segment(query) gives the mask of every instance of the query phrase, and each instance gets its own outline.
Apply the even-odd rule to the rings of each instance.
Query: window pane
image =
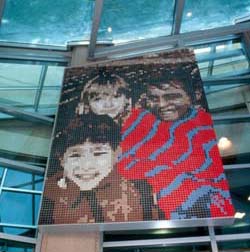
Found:
[[[24,108],[28,106],[31,107],[29,106],[33,107],[34,105],[35,97],[37,90],[18,90],[14,89],[10,90],[6,90],[0,89],[0,102],[8,105],[20,107]]]
[[[44,177],[42,176],[35,175],[35,190],[42,191],[43,189],[43,187]]]
[[[225,26],[234,24],[234,19],[242,17],[249,15],[250,0],[222,0],[218,1],[196,0],[185,0],[185,6],[183,16],[183,20],[181,30],[181,32],[186,32],[198,30],[207,29]]]
[[[7,227],[3,227],[3,232],[6,233],[14,235],[16,235],[30,237],[35,237],[36,233],[36,230],[34,229],[29,229],[19,228]]]
[[[241,74],[241,71],[246,70],[249,72],[248,67],[249,69],[249,64],[244,54],[240,56],[223,59],[217,60],[214,61],[213,73],[211,73],[215,76],[216,75],[226,75],[231,76],[239,74]]]
[[[240,40],[235,38],[234,40],[230,40],[217,43],[212,43],[194,47],[194,50],[200,71],[202,77],[217,77],[215,78],[226,76],[235,76],[244,74],[249,73],[249,63],[245,54],[244,49]]]
[[[61,88],[62,84],[63,77],[64,71],[64,67],[58,66],[49,66],[47,71],[45,80],[44,85],[45,86],[60,86]]]
[[[223,159],[224,164],[246,163],[250,163],[250,151],[249,147],[250,131],[250,122],[241,122],[233,121],[226,123],[220,123],[215,120],[215,127],[220,153]]]
[[[127,1],[121,0],[105,0],[104,3],[100,26],[98,33],[98,40],[112,40],[117,43],[127,42],[127,41],[143,39],[160,36],[167,35],[171,33],[173,18],[174,0],[128,0]]]
[[[0,194],[1,216],[1,222],[6,223],[14,224],[27,225],[35,225],[37,220],[35,218],[35,209],[37,212],[37,208],[35,208],[35,206],[40,199],[40,195],[36,195],[20,193],[8,192],[3,191],[1,195]]]
[[[248,240],[242,240],[238,241],[232,241],[222,242],[218,242],[218,245],[219,251],[227,252],[250,252],[250,241]]]
[[[40,65],[5,63],[0,63],[0,102],[4,104],[15,106],[24,107],[29,106],[33,106],[41,72],[42,66]]]
[[[249,232],[250,224],[250,202],[248,199],[250,195],[250,169],[245,168],[245,169],[226,170],[226,175],[229,183],[231,195],[236,212],[241,213],[241,215],[238,214],[233,225],[221,227],[217,227],[215,230],[217,235],[218,234],[243,233]]]
[[[52,89],[47,89],[45,86],[42,91],[42,92],[39,105],[39,109],[46,108],[56,108],[58,104],[59,100],[60,92],[60,88],[51,90]]]
[[[225,115],[246,114],[250,114],[250,79],[249,84],[221,85],[216,86],[216,85],[211,86],[205,85],[205,91],[210,111],[214,115]],[[249,105],[249,110],[248,108]]]
[[[17,171],[9,169],[8,168],[7,174],[5,180],[4,186],[7,187],[17,188],[22,189],[37,190],[41,190],[43,179],[41,176],[36,176],[29,173]]]
[[[7,240],[0,240],[0,251],[3,252],[31,252],[35,251],[35,245],[31,244],[24,243],[22,242],[18,242]]]
[[[6,0],[5,10],[0,31],[0,39],[4,41],[19,42],[38,44],[43,44],[64,45],[67,41],[72,40],[88,39],[91,28],[91,18],[94,4],[94,0],[74,0],[70,1],[66,0],[34,0],[30,1],[26,0]]]
[[[187,237],[204,236],[208,235],[208,228],[206,227],[188,227],[184,228],[173,228],[169,229],[141,230],[132,230],[119,232],[115,231],[108,231],[104,232],[104,242],[120,241],[125,240],[137,240],[154,239],[158,239]]]
[[[6,119],[1,121],[0,128],[0,150],[4,150],[9,152],[22,153],[24,158],[31,155],[39,157],[47,157],[49,149],[50,140],[52,128],[52,126],[48,126],[40,124],[28,122],[12,119]]]
[[[145,247],[141,246],[141,247],[136,249],[136,248],[125,247],[123,248],[104,248],[103,252],[135,252],[139,251],[146,252],[184,252],[182,251],[189,252],[196,252],[207,251],[205,252],[211,251],[211,248],[209,243],[205,244],[195,244],[195,243],[192,245],[188,245],[170,246],[166,246],[162,245],[158,247]]]
[[[8,63],[0,63],[0,87],[3,88],[11,88],[32,87],[36,88],[38,84],[42,67],[41,65],[22,64]]]

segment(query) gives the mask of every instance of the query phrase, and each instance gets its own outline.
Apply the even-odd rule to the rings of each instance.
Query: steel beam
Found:
[[[210,242],[210,237],[208,236],[197,236],[195,237],[184,237],[160,239],[155,239],[137,240],[123,241],[107,242],[103,242],[103,248],[107,248],[124,247],[151,247],[160,246],[164,245],[165,246],[184,245],[191,244],[197,243],[195,244],[208,243]]]
[[[239,234],[234,234],[220,235],[216,235],[216,240],[219,241],[235,241],[246,240],[250,240],[250,233],[243,233]]]
[[[236,122],[234,123],[243,122],[249,122],[250,120],[250,114],[245,114],[241,115],[233,115],[217,116],[213,116],[212,114],[213,121],[218,124],[221,123],[231,122],[232,123]]]
[[[103,6],[103,0],[95,0],[95,3],[94,16],[92,20],[92,29],[91,33],[90,42],[88,50],[88,55],[89,59],[92,59],[94,57],[95,53],[96,44],[98,33],[99,26],[101,19],[102,10]]]
[[[28,225],[16,224],[6,223],[0,222],[0,227],[8,227],[15,228],[30,229],[37,229],[37,226],[35,225]]]
[[[175,35],[180,33],[181,26],[183,14],[185,4],[185,0],[176,0],[175,2],[174,19],[172,31],[173,36],[175,33]]]
[[[12,43],[8,42],[0,42],[0,49],[1,47],[0,55],[1,61],[21,61],[24,65],[26,60],[27,64],[31,64],[32,62],[36,62],[36,64],[41,63],[39,64],[44,64],[44,62],[50,62],[51,65],[66,65],[70,62],[71,56],[71,52],[67,51],[66,47],[44,46],[39,47],[31,44]]]
[[[46,76],[48,68],[48,66],[47,65],[43,65],[41,70],[38,86],[38,91],[37,89],[34,105],[34,109],[36,113],[38,110],[39,104],[43,89]]]
[[[2,191],[14,192],[23,193],[33,194],[40,195],[42,194],[42,191],[33,190],[23,189],[16,188],[6,187],[2,187]]]
[[[230,170],[245,169],[250,169],[250,163],[246,163],[248,164],[240,164],[228,165],[224,165],[223,168],[224,166],[224,170]]]
[[[40,123],[51,126],[53,125],[54,119],[49,117],[44,116],[37,113],[28,112],[11,106],[5,105],[0,103],[0,112],[13,116],[21,120],[28,121],[35,123]]]
[[[0,158],[0,165],[7,168],[13,169],[19,171],[27,172],[39,175],[43,175],[45,171],[45,169],[44,168],[32,165],[30,165],[26,163],[18,161],[11,160],[3,158]]]
[[[246,22],[248,23],[243,23],[234,25],[211,29],[191,32],[161,37],[135,42],[127,43],[129,44],[111,46],[107,48],[97,48],[95,52],[95,58],[103,58],[107,57],[112,59],[113,55],[117,54],[121,54],[130,53],[133,51],[141,50],[143,48],[146,52],[146,50],[151,51],[158,47],[162,47],[168,45],[177,45],[176,47],[180,47],[178,45],[185,46],[190,46],[205,43],[211,42],[211,38],[215,42],[219,41],[224,40],[228,37],[230,38],[236,34],[240,34],[250,30],[250,22]]]
[[[11,241],[20,242],[31,244],[36,244],[36,240],[35,238],[23,237],[25,236],[12,235],[0,232],[0,239],[7,240]]]
[[[241,84],[250,84],[250,75],[246,75],[244,76],[240,76],[224,78],[203,78],[203,81],[204,85],[215,86],[220,85],[224,85]]]

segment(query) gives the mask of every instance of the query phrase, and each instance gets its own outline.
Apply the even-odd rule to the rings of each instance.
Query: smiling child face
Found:
[[[147,105],[150,110],[162,120],[165,121],[173,121],[178,119],[185,115],[187,111],[191,104],[190,98],[184,90],[184,89],[177,87],[172,86],[168,84],[162,84],[161,86],[157,87],[153,86],[149,86],[148,93],[148,103]]]
[[[84,191],[91,190],[97,186],[111,171],[113,166],[113,151],[109,143],[94,143],[87,141],[82,144],[76,145],[69,147],[65,153],[62,161],[62,165],[64,168],[65,175],[76,184],[79,186],[80,190]]]

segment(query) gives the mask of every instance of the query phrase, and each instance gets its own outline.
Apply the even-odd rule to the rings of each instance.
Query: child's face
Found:
[[[184,89],[171,86],[167,84],[163,84],[158,88],[154,86],[149,86],[148,95],[148,108],[162,120],[165,121],[173,121],[178,119],[185,115],[187,111],[191,104],[190,98],[184,90]]]
[[[113,151],[109,143],[94,143],[86,141],[82,144],[76,145],[68,148],[64,155],[62,162],[62,166],[64,167],[64,171],[67,177],[71,180],[77,184],[82,191],[90,190],[96,187],[101,181],[103,179],[108,176],[111,171],[113,167]]]
[[[90,88],[89,93],[89,104],[90,108],[95,114],[100,115],[108,115],[112,118],[114,118],[120,114],[123,113],[129,102],[124,93],[121,91],[122,89],[121,85],[119,83],[115,84],[100,85],[93,83]]]

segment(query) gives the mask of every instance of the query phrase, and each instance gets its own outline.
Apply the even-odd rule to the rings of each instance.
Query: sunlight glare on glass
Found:
[[[230,148],[231,146],[232,148],[232,142],[226,137],[221,137],[219,140],[218,144],[218,148],[221,150],[226,150]]]
[[[247,214],[243,212],[244,213],[238,212],[236,212],[234,216],[236,219],[240,219],[245,218],[243,217]]]

